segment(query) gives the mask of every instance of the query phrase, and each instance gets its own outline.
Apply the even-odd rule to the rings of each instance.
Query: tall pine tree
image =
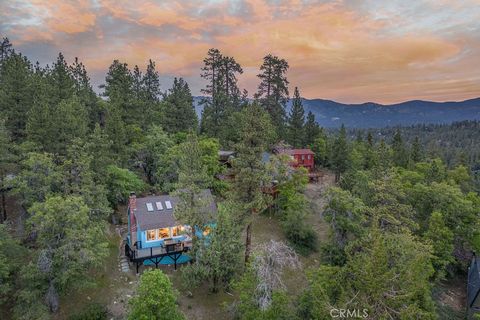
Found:
[[[175,78],[172,87],[165,96],[163,103],[163,112],[164,114],[162,120],[163,127],[168,133],[187,132],[191,130],[196,130],[198,119],[193,104],[193,99],[188,84],[181,78]]]
[[[287,61],[276,56],[270,55],[265,56],[258,75],[260,82],[257,92],[255,96],[270,115],[272,120],[272,124],[275,126],[277,133],[280,138],[285,138],[285,131],[286,113],[285,109],[289,94],[288,87],[289,83],[286,76],[289,66]]]
[[[267,174],[265,165],[262,161],[262,154],[272,140],[273,134],[273,130],[269,116],[258,104],[254,103],[242,109],[242,115],[240,129],[241,141],[236,145],[237,156],[233,163],[233,170],[235,174],[235,178],[233,182],[232,197],[241,207],[239,219],[239,223],[246,225],[245,256],[246,264],[250,258],[251,248],[252,218],[255,213],[259,213],[267,207],[268,200],[263,193],[263,188],[271,183]]]
[[[298,87],[295,87],[294,94],[292,101],[292,106],[288,120],[288,141],[293,147],[298,148],[303,147],[305,133],[304,128],[305,117],[304,110],[301,97],[299,92]]]

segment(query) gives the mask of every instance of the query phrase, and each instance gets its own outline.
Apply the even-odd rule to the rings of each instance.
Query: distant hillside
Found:
[[[403,125],[401,126],[427,123],[438,124],[466,120],[480,120],[480,98],[457,102],[436,102],[416,100],[390,105],[384,105],[370,102],[361,104],[344,104],[329,100],[317,99],[304,99],[304,105],[306,112],[311,111],[315,114],[316,119],[321,126],[329,128],[339,127],[343,123],[346,127],[353,128],[370,128]],[[198,105],[201,97],[195,97],[197,114],[201,114],[202,107]]]
[[[407,125],[430,123],[436,124],[441,123],[449,123],[457,121],[467,120],[480,119],[480,98],[457,102],[445,102],[441,103],[435,102],[415,100],[391,105],[383,105],[374,103],[352,104],[344,104],[329,100],[316,99],[310,100],[304,100],[304,105],[306,112],[312,111],[320,125],[327,127],[339,127],[342,123],[351,128],[386,127],[386,126]]]

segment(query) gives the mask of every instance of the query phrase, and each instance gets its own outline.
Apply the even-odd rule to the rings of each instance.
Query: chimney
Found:
[[[129,198],[129,206],[131,211],[135,211],[136,209],[136,196],[135,192],[131,192]]]

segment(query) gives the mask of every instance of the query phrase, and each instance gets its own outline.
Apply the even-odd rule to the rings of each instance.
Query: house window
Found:
[[[311,159],[311,155],[307,155],[307,159],[310,160]]]
[[[305,159],[305,155],[301,155],[301,159],[304,160]]]
[[[147,230],[147,241],[152,241],[156,240],[156,230]]]
[[[172,237],[178,236],[180,231],[181,226],[174,226],[176,227],[172,227]]]
[[[203,232],[203,236],[207,236],[211,231],[211,228],[207,226],[204,230]]]
[[[162,229],[158,229],[158,239],[161,240],[159,239],[169,238],[170,236],[169,228],[160,228]]]

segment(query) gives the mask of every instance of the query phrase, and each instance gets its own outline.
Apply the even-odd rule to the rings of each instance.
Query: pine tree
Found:
[[[307,117],[304,129],[305,133],[304,140],[303,142],[304,146],[311,146],[315,140],[321,133],[321,129],[317,122],[315,120],[315,116],[310,110],[307,115]]]
[[[53,65],[51,69],[48,70],[47,75],[47,80],[49,87],[49,102],[54,105],[58,104],[64,100],[71,99],[75,93],[76,85],[73,74],[71,69],[68,65],[62,53],[59,53],[56,61]]]
[[[208,97],[202,100],[204,107],[201,119],[201,132],[213,137],[219,137],[221,130],[222,121],[226,118],[226,95],[221,91],[222,76],[220,71],[220,67],[223,57],[219,50],[213,48],[208,51],[207,56],[204,60],[201,77],[207,81],[207,84],[205,88],[200,91]]]
[[[416,136],[412,144],[412,146],[410,154],[410,158],[413,163],[417,163],[422,161],[423,159],[423,154],[422,149],[420,143],[419,137],[417,136]]]
[[[76,95],[80,101],[85,107],[87,111],[89,120],[89,127],[92,128],[94,127],[96,123],[99,123],[101,115],[97,102],[97,96],[93,90],[88,74],[85,67],[81,61],[76,57],[73,64],[70,67],[71,73],[75,83],[75,89]]]
[[[33,108],[29,111],[27,122],[27,129],[28,139],[42,147],[44,151],[60,155],[65,155],[67,146],[74,138],[84,138],[87,133],[88,127],[88,116],[85,108],[74,95],[72,98],[62,101],[56,105],[51,105],[43,103],[38,104],[34,104]]]
[[[367,170],[373,168],[377,166],[378,159],[375,150],[375,149],[372,132],[371,134],[370,130],[367,135],[367,140],[365,146],[364,162],[363,167]]]
[[[155,62],[150,59],[146,69],[146,71],[142,79],[142,83],[143,89],[145,93],[145,98],[148,103],[153,104],[159,102],[160,97],[161,93],[160,86],[159,74],[156,68]]]
[[[208,175],[206,167],[202,161],[202,153],[198,138],[195,134],[190,134],[185,142],[179,146],[178,172],[178,180],[175,193],[178,198],[178,202],[175,212],[176,219],[184,224],[192,226],[192,249],[194,257],[199,249],[198,236],[206,226],[214,220],[213,212],[204,209],[210,206],[211,199],[205,194],[204,189],[208,188],[211,184],[211,179]]]
[[[38,153],[30,152],[27,156],[21,163],[22,171],[18,174],[13,183],[14,188],[12,192],[20,197],[20,201],[23,207],[28,209],[34,202],[44,202],[49,195],[62,192],[63,180],[64,180],[63,173],[59,167],[55,163],[52,155],[47,153]]]
[[[196,287],[206,280],[210,282],[212,292],[217,292],[220,286],[227,288],[229,283],[241,267],[240,253],[242,249],[241,234],[241,226],[235,223],[234,215],[236,211],[235,205],[227,202],[220,204],[218,213],[215,219],[215,226],[213,226],[208,237],[202,238],[196,255],[197,259],[190,265],[183,269],[182,278],[185,286],[189,288]]]
[[[196,131],[198,120],[193,103],[193,99],[188,84],[181,78],[175,78],[174,81],[173,86],[165,96],[163,103],[164,116],[162,120],[163,127],[168,133],[187,132],[191,130]]]
[[[409,160],[408,157],[408,153],[402,138],[400,130],[398,129],[395,134],[393,138],[392,144],[393,156],[393,163],[397,166],[404,167],[405,169],[408,165]]]
[[[262,154],[266,149],[273,136],[273,131],[269,116],[258,104],[254,103],[242,109],[242,117],[240,127],[241,140],[236,147],[238,154],[233,163],[233,170],[235,174],[232,190],[232,199],[238,203],[241,207],[239,219],[239,223],[246,225],[245,256],[245,264],[249,260],[251,249],[252,216],[266,208],[269,200],[263,193],[262,188],[270,183],[264,163],[262,161]]]
[[[335,181],[339,181],[341,175],[348,169],[349,163],[349,151],[348,144],[346,136],[346,130],[343,124],[333,146],[331,159],[333,168],[335,173]]]
[[[58,299],[55,303],[55,297],[65,293],[74,288],[78,288],[87,282],[90,268],[101,266],[108,252],[106,239],[104,233],[105,227],[102,222],[90,220],[90,210],[81,197],[71,196],[64,197],[56,196],[48,196],[44,202],[34,204],[30,211],[32,215],[28,221],[29,228],[37,234],[36,241],[39,250],[37,261],[30,264],[30,268],[37,269],[48,283],[49,291],[47,295],[54,299],[45,299],[51,311],[55,312],[58,307]]]
[[[233,57],[223,56],[218,49],[209,49],[207,56],[204,60],[201,77],[208,81],[206,88],[201,92],[208,96],[200,102],[204,105],[201,121],[201,132],[213,137],[219,138],[223,140],[226,134],[224,131],[228,130],[227,120],[234,110],[238,110],[241,104],[240,90],[237,84],[237,74],[243,73],[241,66],[237,63]]]
[[[0,119],[0,180],[0,220],[0,224],[4,222],[7,218],[6,200],[7,184],[10,183],[6,180],[8,174],[11,173],[14,166],[15,157],[13,153],[13,144],[10,137],[8,132],[5,126],[5,120]]]
[[[139,120],[143,115],[139,113],[139,111],[135,102],[134,78],[126,63],[122,63],[115,59],[110,66],[105,80],[106,84],[99,86],[104,89],[103,95],[108,98],[109,104],[118,111],[118,114],[125,125],[138,124]]]
[[[7,37],[4,37],[0,43],[0,67],[4,61],[12,54],[14,54],[14,52],[13,45],[12,45]]]
[[[305,138],[304,124],[305,120],[304,109],[302,103],[302,99],[300,95],[299,91],[297,87],[295,87],[294,96],[292,100],[292,106],[288,120],[288,141],[293,147],[298,148],[302,148]]]
[[[0,67],[0,109],[4,118],[7,129],[11,132],[11,136],[14,142],[22,142],[25,136],[27,114],[34,103],[35,95],[33,88],[34,83],[32,66],[28,60],[20,54],[13,53],[7,55],[2,61]],[[35,80],[43,80],[42,78],[38,79]]]
[[[276,56],[270,55],[265,56],[258,75],[260,82],[255,98],[259,100],[261,104],[268,112],[270,114],[272,123],[275,127],[279,137],[284,138],[285,136],[284,127],[285,129],[286,114],[285,109],[289,94],[288,89],[288,85],[289,83],[286,77],[286,73],[289,67],[287,61]]]

